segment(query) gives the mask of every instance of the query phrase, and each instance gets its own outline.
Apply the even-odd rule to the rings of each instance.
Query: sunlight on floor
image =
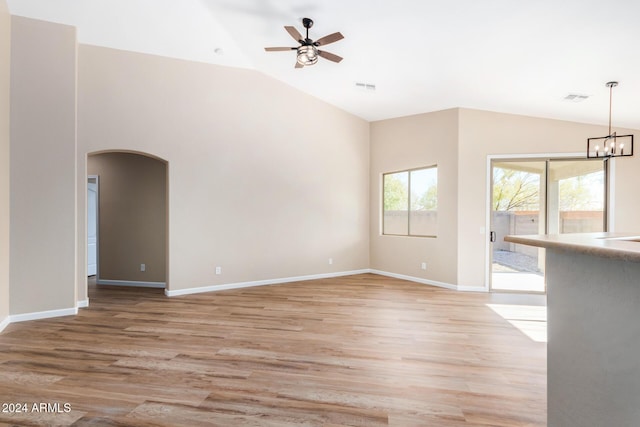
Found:
[[[492,278],[492,289],[497,290],[521,291],[532,292],[544,292],[545,290],[544,276],[539,274],[522,272],[494,272]]]
[[[487,306],[535,342],[547,342],[547,311],[546,306],[518,305],[504,304],[487,304]]]

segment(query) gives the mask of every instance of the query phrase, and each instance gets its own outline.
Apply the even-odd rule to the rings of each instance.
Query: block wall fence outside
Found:
[[[530,235],[539,234],[539,212],[521,211],[494,211],[492,214],[492,231],[496,231],[496,241],[493,245],[494,250],[502,250],[521,253],[537,257],[538,249],[534,247],[506,242],[504,241],[504,237],[508,235]],[[603,221],[603,216],[602,212],[594,211],[560,211],[560,233],[594,232],[602,231]]]

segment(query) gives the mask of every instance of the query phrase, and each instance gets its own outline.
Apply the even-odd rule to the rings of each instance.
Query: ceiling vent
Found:
[[[376,88],[375,84],[366,83],[360,82],[356,82],[355,85],[357,89],[368,91],[374,91],[377,89]]]
[[[574,102],[581,102],[589,98],[589,95],[577,94],[569,94],[563,98],[565,99],[563,100]]]

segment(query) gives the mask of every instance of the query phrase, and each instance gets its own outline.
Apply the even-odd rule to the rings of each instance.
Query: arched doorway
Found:
[[[96,220],[96,257],[97,264],[94,279],[98,285],[112,285],[165,288],[167,281],[168,253],[167,241],[168,233],[168,162],[145,153],[116,151],[90,153],[87,158],[87,212],[88,218],[87,233],[87,274],[92,273],[91,223]],[[94,210],[90,205],[91,200],[97,200]],[[97,197],[90,195],[91,190],[97,192]],[[91,219],[92,211],[97,216]]]

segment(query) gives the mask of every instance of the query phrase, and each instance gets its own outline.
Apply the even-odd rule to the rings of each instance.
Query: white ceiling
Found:
[[[609,95],[605,82],[619,80],[613,96],[613,125],[640,129],[640,1],[632,0],[339,0],[7,0],[12,14],[77,26],[79,43],[89,44],[231,66],[255,69],[370,121],[457,107],[464,107],[601,124],[607,124]],[[316,39],[336,31],[341,31],[345,39],[323,48],[345,58],[339,65],[322,59],[314,66],[294,70],[295,52],[264,52],[264,46],[296,46],[282,26],[293,25],[303,32],[301,18],[306,16],[316,21],[309,37]],[[581,103],[563,100],[570,93],[591,95]],[[355,82],[376,84],[376,92],[356,89]]]

